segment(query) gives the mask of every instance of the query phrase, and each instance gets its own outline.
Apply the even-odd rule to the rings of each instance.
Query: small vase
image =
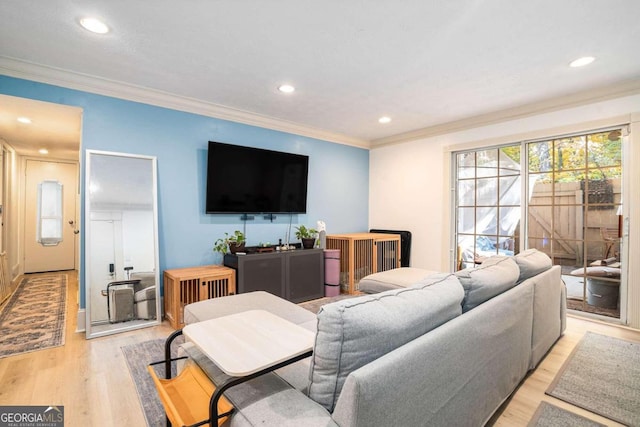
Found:
[[[304,249],[312,249],[314,246],[316,238],[302,238],[301,241],[302,241],[302,245]]]
[[[239,244],[235,243],[229,243],[229,250],[231,254],[234,254],[238,252],[243,252],[245,248],[245,244],[244,242]]]

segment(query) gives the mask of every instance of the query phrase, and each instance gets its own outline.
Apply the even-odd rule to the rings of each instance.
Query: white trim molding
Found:
[[[371,148],[395,144],[457,132],[463,131],[483,126],[501,123],[509,121],[593,103],[632,95],[640,93],[640,79],[636,79],[600,88],[568,95],[522,106],[493,112],[411,131],[371,141]]]
[[[82,332],[86,332],[86,313],[85,309],[81,308],[82,309],[78,309],[77,316],[77,326],[75,332],[78,333]]]
[[[368,141],[292,122],[225,106],[126,83],[61,69],[28,62],[0,55],[0,74],[97,94],[205,116],[259,127],[356,147],[368,149],[370,145]]]
[[[634,79],[611,85],[512,108],[479,115],[459,120],[423,128],[369,141],[272,117],[144,87],[29,62],[0,55],[0,74],[97,94],[201,115],[288,133],[335,143],[369,149],[427,138],[528,117],[541,114],[640,93],[640,79]]]

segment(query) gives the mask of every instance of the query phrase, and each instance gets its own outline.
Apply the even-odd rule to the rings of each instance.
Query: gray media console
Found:
[[[237,293],[243,293],[260,290],[266,291],[295,303],[316,299],[324,296],[324,251],[320,249],[298,249],[289,251],[249,254],[242,255],[228,254],[224,255],[224,265],[236,270],[237,288]]]

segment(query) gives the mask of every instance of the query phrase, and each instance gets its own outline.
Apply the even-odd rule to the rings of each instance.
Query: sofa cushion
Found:
[[[353,371],[435,328],[453,318],[461,314],[461,303],[464,296],[464,291],[455,275],[443,273],[427,277],[411,287],[343,300],[323,306],[318,314],[317,332],[311,364],[310,381],[308,389],[308,396],[332,412],[347,376]]]
[[[465,296],[462,309],[465,312],[500,294],[514,286],[516,284],[520,274],[520,270],[513,257],[501,256],[493,256],[484,260],[480,266],[461,270],[455,273],[463,287],[465,292]]]
[[[147,300],[154,300],[156,297],[156,290],[155,286],[153,286],[137,291],[134,295],[134,300],[135,302],[139,302]]]
[[[548,255],[536,249],[528,249],[514,256],[514,258],[520,270],[520,274],[517,282],[521,282],[527,279],[543,272],[551,268],[552,266],[552,261]]]
[[[421,279],[429,275],[436,273],[436,271],[427,270],[419,268],[407,267],[402,267],[394,269],[375,273],[366,276],[359,281],[358,287],[361,292],[368,293],[376,293],[394,289],[404,288],[417,283]]]
[[[616,278],[620,278],[621,273],[621,269],[612,267],[600,266],[594,267],[581,268],[573,270],[570,274],[574,276],[585,276],[585,272],[587,276],[600,277]]]

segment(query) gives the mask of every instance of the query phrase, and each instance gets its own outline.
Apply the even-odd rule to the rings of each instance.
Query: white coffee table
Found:
[[[251,310],[188,325],[182,329],[183,334],[225,373],[230,376],[237,377],[246,377],[302,355],[311,352],[315,337],[314,333],[265,310]]]

